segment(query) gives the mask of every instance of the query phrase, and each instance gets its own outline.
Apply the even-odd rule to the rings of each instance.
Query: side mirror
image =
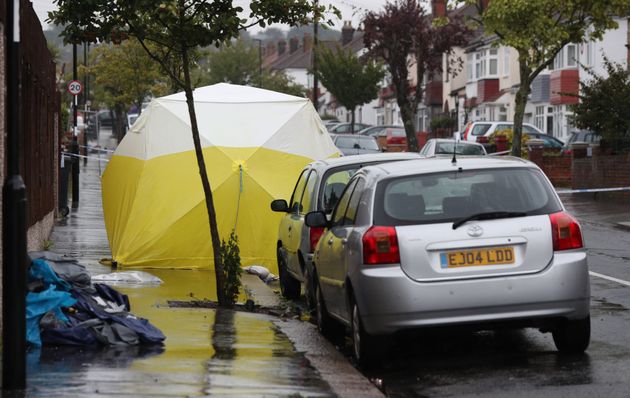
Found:
[[[329,226],[329,222],[324,211],[316,211],[310,212],[305,216],[305,223],[308,227],[312,227],[316,228],[320,227],[326,228]]]
[[[270,206],[272,211],[277,212],[288,212],[289,208],[287,203],[286,200],[282,199],[278,199],[272,201]]]

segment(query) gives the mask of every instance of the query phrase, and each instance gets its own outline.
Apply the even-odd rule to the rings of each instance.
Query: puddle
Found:
[[[216,300],[212,274],[207,271],[149,270],[165,282],[159,286],[121,287],[116,288],[130,297],[132,313],[148,319],[167,336],[164,346],[155,348],[133,347],[117,347],[93,351],[74,348],[48,349],[29,354],[28,395],[63,396],[91,395],[95,394],[140,396],[193,396],[214,395],[253,396],[333,396],[329,386],[311,366],[301,353],[296,353],[290,341],[274,327],[269,316],[227,310],[171,308],[166,305],[167,299],[190,300],[194,298]]]

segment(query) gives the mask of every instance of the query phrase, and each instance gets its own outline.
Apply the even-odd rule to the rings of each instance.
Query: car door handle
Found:
[[[291,231],[292,230],[292,226],[289,226],[288,229],[288,231]]]
[[[345,238],[341,240],[342,245],[345,245],[347,243],[347,239]]]
[[[332,245],[333,243],[333,238],[330,238],[327,243],[329,244],[327,245]]]

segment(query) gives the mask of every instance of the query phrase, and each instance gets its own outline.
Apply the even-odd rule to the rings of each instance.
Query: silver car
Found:
[[[328,159],[314,162],[305,167],[298,179],[289,202],[283,199],[274,200],[271,204],[272,211],[285,213],[279,226],[277,246],[277,257],[281,291],[284,297],[292,299],[298,298],[301,293],[301,283],[305,284],[306,297],[310,305],[314,307],[314,291],[311,286],[310,269],[314,248],[323,232],[323,228],[310,228],[304,225],[304,216],[309,212],[317,210],[330,214],[349,180],[357,170],[364,166],[387,162],[415,159],[419,159],[419,155],[413,153],[385,154],[379,153],[367,155]]]
[[[583,352],[590,342],[589,298],[590,290],[587,262],[579,224],[567,213],[549,181],[537,166],[527,161],[509,157],[500,158],[484,156],[460,158],[454,163],[448,158],[432,158],[367,167],[357,172],[344,191],[329,221],[322,211],[307,214],[306,225],[327,228],[316,249],[313,261],[318,328],[324,333],[332,332],[339,323],[351,329],[355,356],[360,363],[371,362],[384,346],[381,337],[400,331],[426,327],[457,325],[491,328],[495,325],[538,328],[552,332],[557,349],[562,352]]]
[[[456,143],[454,139],[429,139],[420,151],[420,155],[423,157],[444,156],[451,156],[455,154],[459,156],[479,156],[488,155],[483,145],[475,142],[459,141]]]

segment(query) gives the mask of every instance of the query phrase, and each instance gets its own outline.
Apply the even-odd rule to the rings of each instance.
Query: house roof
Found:
[[[304,51],[304,47],[300,46],[296,51],[291,54],[287,53],[273,61],[269,66],[272,69],[280,70],[285,69],[310,69],[312,66],[312,58],[313,50]],[[355,31],[353,40],[341,48],[348,49],[355,53],[363,48],[363,31]],[[327,48],[334,51],[340,43],[340,41],[320,41],[319,45]]]

